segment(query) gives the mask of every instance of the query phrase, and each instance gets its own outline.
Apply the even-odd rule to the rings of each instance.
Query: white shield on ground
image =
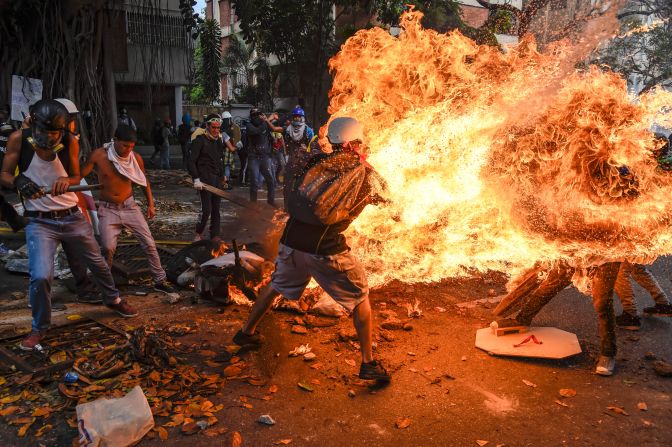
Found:
[[[576,334],[552,327],[530,327],[527,332],[500,336],[496,336],[489,327],[477,330],[475,343],[476,347],[481,349],[493,355],[525,357],[558,359],[562,359],[582,352]],[[535,343],[531,336],[535,338],[540,343]]]

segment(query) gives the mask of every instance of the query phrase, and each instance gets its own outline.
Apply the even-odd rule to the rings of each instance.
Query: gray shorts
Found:
[[[311,277],[338,303],[351,312],[362,302],[368,298],[369,290],[365,271],[357,259],[349,250],[335,255],[316,255],[296,250],[280,244],[278,255],[275,262],[275,270],[272,276],[272,288],[289,300],[299,299],[310,281]]]

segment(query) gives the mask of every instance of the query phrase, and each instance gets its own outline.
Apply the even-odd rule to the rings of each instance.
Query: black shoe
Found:
[[[391,377],[383,366],[380,361],[375,360],[370,362],[361,364],[359,375],[359,378],[365,380],[375,380],[381,382],[389,382],[391,379]]]
[[[247,347],[253,347],[257,348],[260,347],[263,340],[262,336],[256,331],[251,335],[243,333],[240,329],[233,338],[234,343],[240,346]]]
[[[616,317],[616,324],[620,327],[627,330],[638,331],[641,327],[641,322],[639,316],[635,315],[625,312],[622,313],[622,314]]]
[[[100,304],[104,303],[99,293],[95,292],[91,292],[93,293],[88,293],[84,295],[80,296],[77,297],[77,302],[79,303],[96,305],[94,304]]]
[[[170,284],[171,283],[164,279],[163,281],[154,283],[154,290],[162,292],[169,294],[178,293],[177,289]]]
[[[649,315],[666,316],[672,316],[672,304],[667,303],[665,304],[658,304],[658,302],[655,306],[644,308],[643,312]]]

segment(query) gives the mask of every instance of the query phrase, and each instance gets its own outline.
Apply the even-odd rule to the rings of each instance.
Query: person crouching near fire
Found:
[[[138,240],[147,258],[154,283],[155,290],[169,294],[176,293],[176,289],[168,282],[157,251],[156,245],[142,211],[135,201],[133,194],[133,184],[139,185],[144,191],[147,201],[146,217],[151,220],[156,214],[151,188],[145,176],[143,158],[133,150],[137,141],[136,131],[130,126],[122,124],[117,127],[113,141],[93,151],[82,170],[82,176],[88,176],[94,168],[103,187],[100,197],[98,213],[101,244],[107,264],[111,266],[117,245],[118,236],[124,228],[129,229]]]
[[[33,350],[40,343],[51,323],[51,287],[54,269],[53,265],[55,253],[59,243],[69,244],[77,250],[76,254],[84,259],[104,297],[104,304],[124,317],[132,317],[138,315],[136,310],[120,298],[109,267],[102,256],[91,226],[77,206],[78,200],[76,194],[68,191],[69,187],[80,183],[79,155],[75,149],[64,150],[61,141],[64,135],[69,111],[61,104],[53,99],[39,100],[32,109],[30,129],[15,132],[10,136],[0,178],[4,186],[17,189],[23,198],[25,210],[24,216],[30,218],[26,230],[30,272],[29,297],[32,309],[32,333],[19,343],[22,350]],[[18,166],[20,175],[14,176]],[[49,194],[44,188],[50,188]]]
[[[358,151],[362,142],[363,136],[361,124],[353,118],[341,117],[332,120],[328,126],[327,138],[333,149],[331,153],[322,153],[309,159],[299,174],[294,177],[287,202],[289,217],[283,232],[271,282],[263,288],[253,306],[247,321],[233,338],[234,343],[252,348],[260,347],[263,337],[256,331],[257,325],[279,295],[291,300],[299,299],[312,278],[338,303],[353,314],[354,325],[359,339],[362,362],[359,374],[360,379],[387,382],[391,379],[380,361],[373,358],[372,345],[373,318],[369,298],[369,290],[364,268],[350,250],[343,233],[369,203],[379,203],[381,199],[373,190],[374,181],[382,182],[370,165],[363,162]],[[336,205],[327,205],[333,197],[326,196],[335,189],[339,191],[334,194],[342,194]],[[362,186],[358,188],[350,187],[358,176]]]

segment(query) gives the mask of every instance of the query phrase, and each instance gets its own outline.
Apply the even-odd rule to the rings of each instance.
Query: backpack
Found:
[[[309,162],[302,175],[298,175],[294,180],[289,194],[287,207],[290,215],[298,220],[308,224],[317,225],[332,225],[350,219],[352,210],[359,206],[364,199],[360,198],[360,193],[367,179],[367,169],[360,161],[358,155],[351,153],[337,153],[324,156],[317,156]]]

